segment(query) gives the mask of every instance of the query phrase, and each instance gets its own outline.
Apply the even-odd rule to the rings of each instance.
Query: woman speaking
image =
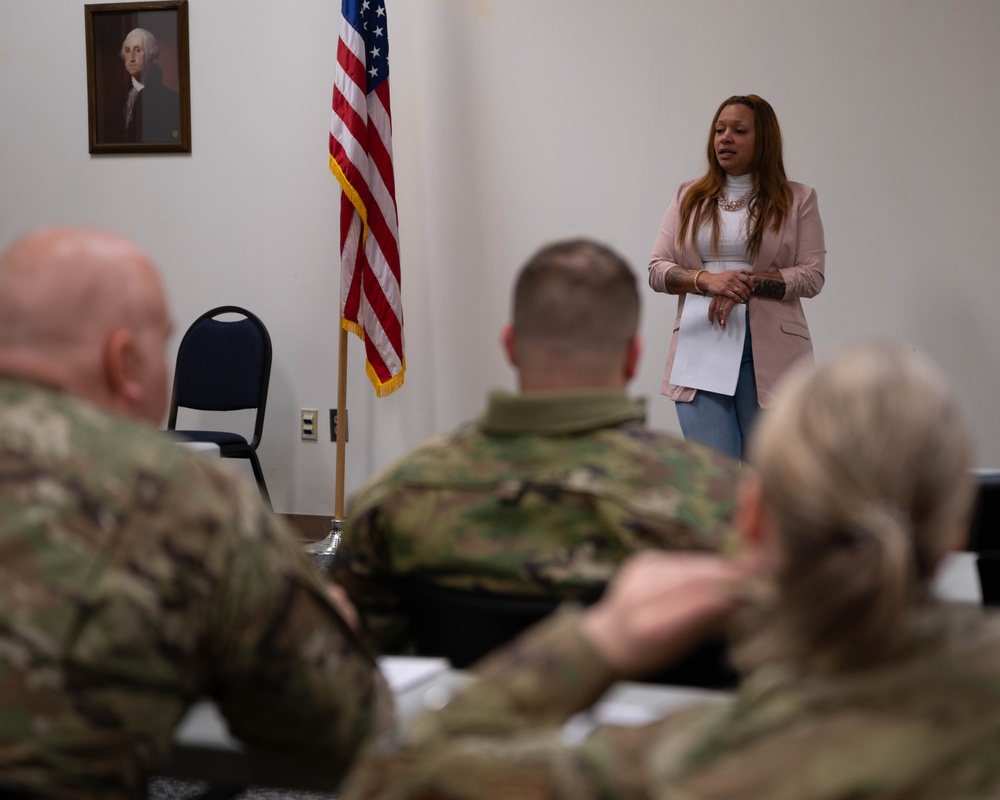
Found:
[[[684,438],[708,444],[735,458],[742,458],[749,431],[759,407],[769,405],[777,380],[795,360],[813,356],[810,336],[800,299],[817,295],[824,285],[825,245],[815,190],[786,178],[780,129],[773,108],[758,95],[732,96],[721,104],[714,117],[708,143],[708,169],[701,178],[683,182],[676,191],[660,226],[649,265],[649,285],[656,291],[680,296],[661,392],[675,401]]]

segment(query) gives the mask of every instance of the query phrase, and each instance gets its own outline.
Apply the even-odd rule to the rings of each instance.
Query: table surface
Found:
[[[324,770],[322,758],[289,756],[260,751],[246,745],[231,735],[225,720],[214,703],[204,700],[193,705],[182,719],[174,733],[174,747],[170,761],[155,773],[157,777],[206,780],[214,789],[237,789],[250,786],[279,787],[283,789],[331,792],[337,788],[328,771]],[[449,663],[443,659],[382,657],[380,666],[396,698],[404,700],[426,683],[449,670]]]
[[[219,787],[264,786],[323,791],[334,789],[319,763],[307,759],[279,756],[254,750],[233,737],[216,706],[208,700],[193,705],[175,731],[173,758],[157,775],[166,777],[201,779]],[[726,697],[726,693],[683,687],[619,682],[593,709],[569,719],[563,729],[564,740],[568,743],[579,741],[597,724],[641,725],[691,703],[717,700]],[[446,659],[409,657],[382,657],[378,662],[395,695],[398,725],[405,727],[419,713],[441,706],[472,677],[468,673],[452,669]]]
[[[982,595],[976,563],[977,553],[963,551],[948,554],[939,569],[932,586],[932,590],[935,596],[942,600],[953,602],[982,604]]]
[[[175,748],[172,760],[159,774],[170,777],[199,778],[223,786],[279,786],[292,789],[331,790],[329,778],[315,762],[253,751],[233,737],[215,705],[207,700],[194,705],[182,720],[174,735]],[[684,687],[622,682],[615,685],[594,708],[569,720],[563,728],[564,740],[570,743],[581,740],[596,724],[641,725],[695,702],[714,701],[727,697],[727,693]],[[395,696],[399,725],[405,727],[418,713],[440,707],[463,685],[471,679],[468,673],[451,669],[446,659],[384,656],[378,661]],[[980,604],[981,595],[974,553],[951,553],[943,563],[933,587],[934,594],[941,599],[953,602]]]

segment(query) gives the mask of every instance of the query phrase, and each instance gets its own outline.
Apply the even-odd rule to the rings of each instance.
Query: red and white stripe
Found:
[[[367,372],[379,396],[385,396],[402,385],[405,368],[403,341],[398,228],[391,140],[391,115],[388,80],[383,79],[367,94],[365,40],[348,18],[342,16],[330,133],[330,167],[343,188],[341,215],[341,311],[343,327],[360,335],[366,342]]]

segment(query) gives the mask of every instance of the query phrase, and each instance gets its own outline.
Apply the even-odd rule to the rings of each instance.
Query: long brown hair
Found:
[[[690,187],[682,199],[680,207],[680,238],[684,240],[689,230],[696,231],[710,218],[712,226],[712,250],[717,254],[720,231],[720,216],[717,199],[724,195],[727,174],[718,162],[715,151],[714,139],[717,122],[724,108],[733,105],[744,105],[753,112],[756,135],[752,171],[754,196],[748,208],[748,249],[751,262],[759,252],[764,232],[769,227],[776,231],[780,229],[788,213],[791,195],[783,163],[781,131],[775,114],[769,103],[757,95],[731,96],[720,105],[713,118],[707,145],[708,167],[706,174]]]

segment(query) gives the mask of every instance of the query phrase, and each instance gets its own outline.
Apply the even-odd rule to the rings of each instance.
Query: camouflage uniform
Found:
[[[0,378],[0,794],[14,786],[48,798],[119,798],[144,795],[146,774],[167,759],[175,726],[192,702],[203,694],[216,700],[234,735],[258,747],[320,756],[334,778],[343,774],[359,743],[370,731],[384,690],[373,660],[330,604],[320,577],[283,524],[263,507],[255,485],[215,461],[185,450],[151,427],[105,414],[69,395],[35,385]]]
[[[717,550],[727,541],[739,464],[703,447],[645,427],[643,406],[615,390],[512,394],[494,391],[482,419],[429,441],[373,480],[351,499],[333,576],[347,589],[379,648],[387,652],[406,652],[411,645],[407,619],[398,590],[398,577],[409,576],[456,588],[482,588],[488,591],[580,597],[606,582],[626,555],[644,548]]]
[[[660,798],[664,800],[732,800],[748,798],[775,800],[857,800],[861,798],[907,798],[914,800],[1000,797],[1000,618],[953,619],[937,608],[915,615],[915,632],[906,655],[879,668],[833,675],[773,664],[754,671],[733,699],[687,708],[656,723],[639,728],[599,727],[576,748],[562,744],[559,727],[570,715],[591,705],[614,680],[579,633],[577,615],[565,612],[555,615],[514,645],[491,656],[477,668],[480,678],[441,709],[416,719],[401,749],[391,753],[370,749],[344,787],[342,800],[446,797],[452,800],[503,798]]]

